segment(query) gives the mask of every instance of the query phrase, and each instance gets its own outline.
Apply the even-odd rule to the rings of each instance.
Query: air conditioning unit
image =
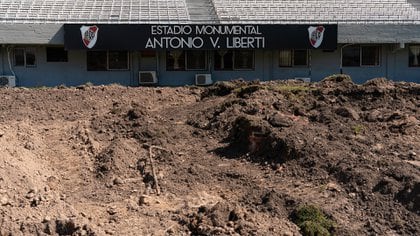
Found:
[[[195,84],[198,85],[211,85],[213,82],[211,76],[211,74],[196,74],[195,77]]]
[[[156,84],[158,81],[156,74],[156,71],[139,71],[139,84]]]
[[[14,76],[10,76],[0,75],[0,87],[15,87],[16,85],[16,77]]]
[[[311,82],[311,78],[307,77],[296,77],[293,79],[300,81],[307,82],[307,83]]]

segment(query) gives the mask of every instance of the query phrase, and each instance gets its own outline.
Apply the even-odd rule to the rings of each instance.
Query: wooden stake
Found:
[[[149,146],[149,160],[151,167],[152,173],[154,180],[156,191],[159,196],[161,192],[159,185],[158,180],[154,166],[153,155],[152,148],[153,150],[153,148],[162,150],[167,151],[167,150],[161,147],[157,146],[151,146],[153,145]]]

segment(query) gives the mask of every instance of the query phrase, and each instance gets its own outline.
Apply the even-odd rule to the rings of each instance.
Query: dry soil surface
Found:
[[[314,205],[335,222],[329,233],[336,235],[420,235],[420,83],[395,83],[379,78],[359,86],[337,76],[319,83],[281,82],[222,82],[210,87],[153,88],[149,87],[130,88],[116,85],[45,88],[30,89],[24,88],[0,89],[0,235],[296,235],[303,232],[294,222],[294,214],[300,206]]]

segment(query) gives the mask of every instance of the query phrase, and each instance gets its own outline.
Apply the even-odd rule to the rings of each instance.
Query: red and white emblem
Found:
[[[93,26],[83,26],[80,28],[82,39],[83,42],[86,47],[90,49],[94,47],[97,41],[98,34],[99,28],[95,25]]]
[[[323,26],[319,26],[315,27],[311,26],[308,28],[309,36],[309,40],[311,44],[314,48],[317,48],[322,44],[324,35],[325,29]]]

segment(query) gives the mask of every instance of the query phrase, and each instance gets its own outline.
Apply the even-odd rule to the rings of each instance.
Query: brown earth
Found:
[[[129,88],[116,85],[45,88],[31,89],[22,88],[0,89],[0,235],[300,235],[300,229],[293,221],[294,210],[303,205],[314,205],[335,222],[332,235],[420,235],[420,84],[391,82],[383,79],[375,79],[360,86],[340,77],[333,77],[322,82],[307,84],[295,81],[279,82],[222,82],[211,87],[147,88]]]

